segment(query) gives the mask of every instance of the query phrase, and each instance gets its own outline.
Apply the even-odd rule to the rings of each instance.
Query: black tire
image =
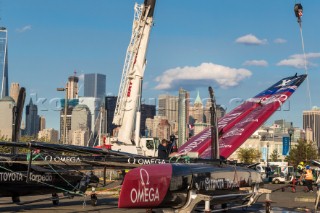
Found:
[[[56,206],[59,205],[59,200],[52,200],[52,204]]]
[[[91,205],[93,206],[97,206],[98,202],[98,200],[96,199],[91,199]]]
[[[15,203],[20,203],[20,197],[18,196],[12,196],[12,202]]]
[[[281,182],[277,179],[275,180],[274,181],[275,184],[279,184]]]
[[[266,213],[270,213],[271,211],[271,205],[268,201],[266,204]]]
[[[52,204],[56,206],[59,205],[59,195],[58,197],[57,193],[53,193],[52,196]]]
[[[97,206],[98,202],[98,199],[96,195],[91,195],[91,205],[93,206]]]

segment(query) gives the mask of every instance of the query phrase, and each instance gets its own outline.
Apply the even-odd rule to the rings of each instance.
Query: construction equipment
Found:
[[[142,89],[141,91],[144,73],[146,65],[146,55],[150,33],[153,23],[153,17],[156,0],[145,0],[142,5],[135,4],[134,9],[134,18],[131,39],[127,50],[123,70],[114,116],[113,123],[118,126],[118,133],[115,138],[111,139],[112,145],[112,149],[147,156],[155,156],[157,145],[153,138],[140,138],[140,122],[141,114],[140,109]]]

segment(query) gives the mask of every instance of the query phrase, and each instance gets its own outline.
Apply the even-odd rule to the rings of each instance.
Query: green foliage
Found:
[[[241,162],[249,164],[254,162],[255,161],[259,161],[259,160],[261,157],[261,153],[260,151],[253,148],[240,148],[238,151],[238,158],[239,158]]]
[[[24,142],[37,141],[37,139],[35,137],[31,136],[21,136],[19,140],[19,142]],[[11,147],[8,147],[0,146],[0,153],[11,153]],[[24,154],[29,152],[29,149],[23,148],[17,148],[17,152],[20,154]],[[0,141],[4,141],[9,142],[12,140],[7,139],[9,138],[0,137]]]
[[[286,161],[288,161],[290,165],[296,166],[302,161],[307,162],[314,159],[318,159],[318,153],[317,148],[313,142],[307,142],[306,140],[300,139],[297,145],[292,147],[290,151],[288,156],[286,157]]]
[[[8,147],[6,147],[0,146],[0,153],[10,153],[11,151],[12,150]],[[2,136],[1,135],[0,140],[1,142],[5,142],[9,141],[9,139]]]
[[[38,139],[34,136],[21,136],[19,140],[21,142],[25,142],[38,141]]]
[[[270,156],[270,160],[273,162],[277,162],[279,157],[280,157],[280,156],[277,150],[275,149],[274,149]]]

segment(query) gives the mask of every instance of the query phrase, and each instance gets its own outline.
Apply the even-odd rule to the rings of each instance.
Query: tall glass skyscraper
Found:
[[[0,92],[0,98],[2,98],[9,95],[8,82],[8,63],[7,54],[8,50],[7,45],[7,29],[4,27],[0,27],[0,75],[1,73],[0,80],[1,85]]]
[[[179,147],[184,144],[187,140],[189,136],[189,130],[187,127],[187,126],[189,123],[189,108],[190,94],[189,92],[181,88],[179,90],[178,109],[178,147]]]
[[[106,90],[106,75],[95,73],[91,74],[85,74],[84,77],[84,97],[90,97],[101,98],[101,100],[103,100],[105,96]]]
[[[25,132],[26,130],[26,135],[31,136],[37,136],[38,133],[40,129],[40,118],[38,114],[38,112],[37,105],[33,104],[33,102],[31,98],[30,97],[30,101],[28,105],[26,105],[26,127]]]

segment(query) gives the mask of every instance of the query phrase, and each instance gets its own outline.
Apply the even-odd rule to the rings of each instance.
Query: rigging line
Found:
[[[61,175],[60,176],[60,172],[59,174],[47,161],[47,165],[61,178],[65,181],[68,185],[73,187],[73,189],[77,188],[74,186]],[[41,156],[42,160],[46,162],[42,155],[40,153],[40,158]]]
[[[302,47],[304,58],[304,64],[305,74],[307,74],[307,92],[309,100],[309,106],[311,110],[312,104],[312,103],[310,87],[308,72],[307,63],[307,57],[306,57],[304,41],[302,28],[301,21],[299,23],[300,34]]]

